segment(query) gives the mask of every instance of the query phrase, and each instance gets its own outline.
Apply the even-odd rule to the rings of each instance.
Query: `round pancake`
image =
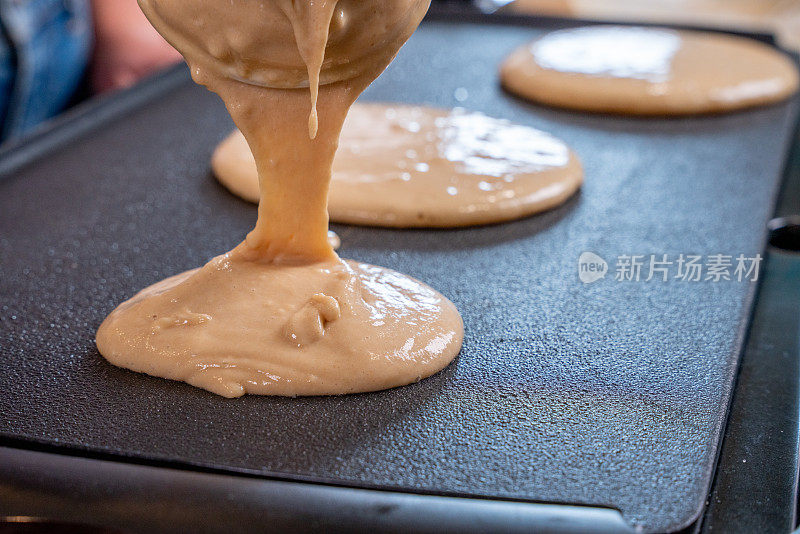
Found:
[[[750,39],[721,34],[653,28],[610,26],[593,26],[553,32],[514,51],[501,66],[500,73],[504,87],[519,96],[543,104],[579,110],[637,115],[682,115],[731,111],[780,101],[794,93],[798,86],[797,68],[789,58],[774,48]]]
[[[416,106],[373,104],[355,104],[347,117],[334,163],[329,199],[329,213],[333,222],[390,227],[455,227],[493,223],[520,218],[557,206],[573,195],[582,183],[582,168],[575,154],[561,141],[542,131],[462,110],[449,111]],[[259,186],[254,160],[243,136],[237,131],[222,142],[213,155],[212,167],[220,182],[233,193],[256,203],[259,198]]]

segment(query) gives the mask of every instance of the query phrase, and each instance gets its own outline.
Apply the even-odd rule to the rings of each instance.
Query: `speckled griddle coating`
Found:
[[[765,222],[771,212],[796,102],[727,116],[669,120],[619,119],[555,111],[526,104],[503,93],[496,82],[496,67],[505,54],[538,33],[530,28],[425,23],[365,98],[452,107],[456,88],[467,88],[465,107],[553,132],[577,150],[586,168],[584,191],[560,209],[516,223],[454,231],[397,231],[335,226],[343,241],[341,256],[400,270],[427,283],[454,301],[465,318],[466,336],[461,356],[444,372],[415,385],[379,393],[335,398],[222,398],[187,385],[113,368],[97,353],[93,339],[97,326],[114,306],[148,284],[200,264],[239,242],[255,221],[255,208],[227,193],[211,176],[208,157],[232,126],[220,101],[180,73],[177,88],[94,128],[62,148],[0,178],[0,432],[6,436],[132,455],[350,485],[612,506],[648,531],[673,530],[693,520],[706,498],[753,289],[746,283],[615,282],[612,275],[588,287],[578,282],[576,262],[581,251],[592,250],[613,263],[619,254],[754,254],[762,249]]]

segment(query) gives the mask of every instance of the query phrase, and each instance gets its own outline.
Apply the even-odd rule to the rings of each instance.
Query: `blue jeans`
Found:
[[[93,35],[89,0],[0,0],[0,105],[0,140],[21,136],[46,119],[59,113],[70,101],[81,82],[90,57]]]

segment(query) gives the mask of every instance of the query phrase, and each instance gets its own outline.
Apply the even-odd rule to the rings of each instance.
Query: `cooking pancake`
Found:
[[[346,120],[334,162],[328,208],[334,222],[391,227],[453,227],[501,222],[526,216],[557,206],[573,195],[582,183],[582,169],[577,157],[563,142],[545,132],[462,110],[448,111],[425,107],[390,104],[355,104]],[[235,194],[253,202],[259,201],[258,173],[253,157],[243,136],[237,131],[222,142],[212,156],[212,167],[220,182]]]
[[[782,101],[794,93],[798,86],[798,74],[794,62],[774,48],[750,39],[721,34],[638,27],[598,26],[556,31],[515,50],[501,66],[500,73],[504,87],[522,97],[543,104],[579,110],[637,115],[681,115],[730,111]]]

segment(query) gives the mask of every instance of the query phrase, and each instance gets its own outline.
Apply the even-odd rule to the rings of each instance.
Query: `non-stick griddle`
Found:
[[[764,250],[765,224],[773,210],[797,101],[728,115],[675,119],[633,119],[559,111],[528,104],[501,91],[495,70],[507,52],[543,31],[532,25],[424,22],[384,75],[369,88],[362,99],[463,107],[550,131],[570,144],[582,158],[587,179],[582,192],[561,208],[518,222],[470,229],[399,231],[333,225],[342,238],[341,256],[393,268],[425,281],[455,302],[464,317],[466,336],[461,356],[443,372],[418,384],[373,394],[298,399],[255,397],[228,400],[192,387],[115,368],[100,357],[93,343],[95,328],[114,306],[148,284],[198,265],[237,244],[255,221],[256,208],[228,194],[209,174],[212,148],[234,127],[217,97],[192,83],[183,68],[63,122],[58,128],[0,160],[0,432],[5,439],[170,465],[195,466],[281,479],[423,494],[597,506],[618,509],[627,522],[648,532],[675,531],[693,522],[701,512],[711,481],[755,287],[752,282],[659,280],[615,281],[617,261],[622,255],[754,255]],[[609,263],[607,277],[589,285],[578,280],[578,256],[592,251]]]

